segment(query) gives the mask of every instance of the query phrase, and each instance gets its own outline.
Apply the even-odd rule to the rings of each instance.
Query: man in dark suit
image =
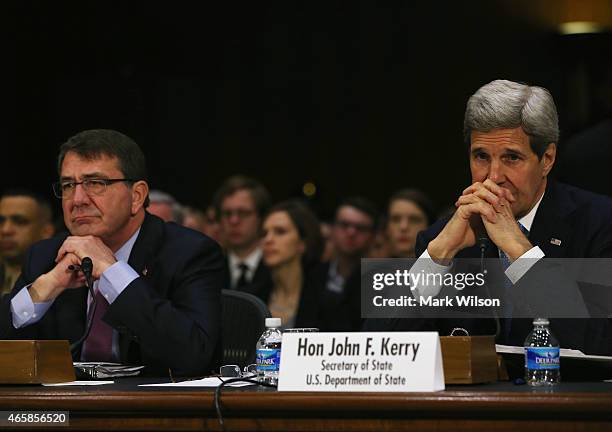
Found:
[[[498,79],[480,88],[468,101],[464,122],[464,131],[469,150],[472,185],[466,188],[456,202],[457,209],[451,217],[438,222],[417,237],[416,252],[420,258],[410,271],[443,273],[451,272],[451,264],[458,258],[478,258],[486,244],[485,256],[498,258],[503,267],[501,276],[511,298],[527,299],[522,306],[533,306],[534,310],[542,310],[548,304],[557,303],[571,312],[570,316],[589,316],[576,281],[564,277],[563,270],[549,266],[551,258],[592,258],[612,256],[612,202],[604,197],[550,181],[548,177],[556,158],[556,144],[559,134],[556,108],[549,92],[545,89]],[[563,346],[593,353],[612,354],[612,333],[607,319],[551,319],[551,327]],[[498,332],[498,342],[521,346],[531,327],[531,321],[524,319],[504,319]],[[464,320],[442,319],[435,322],[435,326],[443,335],[456,326],[467,327],[471,334],[488,334],[497,332],[491,320]],[[438,295],[440,286],[416,286],[416,293],[423,296]],[[394,327],[405,325],[395,321]],[[542,285],[532,281],[546,281]]]
[[[319,328],[324,331],[358,331],[362,326],[360,296],[360,259],[366,257],[373,244],[379,216],[376,206],[366,198],[357,196],[343,199],[337,207],[331,234],[335,256],[331,262],[323,263],[316,267],[312,275],[313,285],[319,299]]]
[[[227,254],[224,276],[224,288],[240,290],[257,296],[267,303],[273,284],[270,271],[262,260],[261,237],[261,227],[263,219],[270,206],[270,195],[266,188],[258,181],[248,177],[237,175],[227,179],[215,194],[214,202],[220,225],[220,234],[223,239]]]
[[[65,223],[70,233],[35,244],[29,253],[21,275],[10,296],[6,297],[0,310],[0,337],[15,339],[67,339],[73,344],[83,334],[87,317],[91,317],[93,325],[82,347],[75,346],[75,359],[91,361],[119,361],[123,363],[146,365],[149,374],[158,374],[199,375],[210,371],[218,357],[223,258],[219,246],[209,238],[174,224],[168,224],[144,211],[149,197],[144,156],[135,142],[125,135],[109,130],[92,130],[79,133],[61,146],[58,163],[60,181],[54,185],[54,192],[61,198]],[[92,260],[94,302],[84,286],[86,279],[79,267],[86,256]]]
[[[11,290],[20,273],[27,250],[37,241],[51,237],[54,233],[53,214],[50,204],[45,197],[31,191],[19,189],[5,191],[0,198],[0,295],[8,294]]]

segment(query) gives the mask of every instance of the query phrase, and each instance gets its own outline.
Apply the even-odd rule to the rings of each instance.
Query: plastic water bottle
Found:
[[[533,322],[534,328],[526,339],[524,344],[525,352],[525,379],[528,384],[532,386],[538,386],[553,385],[560,382],[560,351],[559,344],[548,328],[549,320],[544,318],[536,318]]]
[[[281,318],[266,318],[265,323],[266,329],[258,340],[256,347],[256,363],[257,379],[261,382],[277,385],[278,380],[281,352],[282,333],[279,328],[281,325]]]

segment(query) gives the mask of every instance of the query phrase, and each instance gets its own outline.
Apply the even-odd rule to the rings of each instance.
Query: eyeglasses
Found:
[[[221,210],[220,215],[222,219],[229,219],[234,215],[238,217],[240,220],[245,219],[251,216],[255,213],[255,210],[249,209],[239,209],[231,210],[227,209],[229,210]]]
[[[245,366],[243,370],[240,369],[240,366],[236,365],[225,365],[220,367],[219,372],[220,377],[227,378],[244,378],[253,377],[256,373],[256,364],[250,364]]]
[[[356,231],[362,234],[372,232],[373,226],[371,225],[354,223],[342,220],[337,220],[334,225],[344,230],[349,230],[347,229],[352,228]]]
[[[94,195],[102,195],[106,190],[108,185],[118,182],[133,182],[133,179],[124,178],[122,179],[88,179],[80,182],[68,181],[63,181],[57,182],[52,185],[54,193],[57,198],[69,199],[73,197],[77,186],[81,185],[87,194]]]

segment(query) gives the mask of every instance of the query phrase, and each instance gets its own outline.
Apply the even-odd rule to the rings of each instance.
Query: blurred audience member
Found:
[[[4,295],[10,292],[16,280],[20,273],[25,255],[30,246],[37,241],[51,237],[54,233],[52,209],[48,201],[41,196],[29,191],[16,189],[5,192],[0,199],[0,294]]]
[[[420,191],[415,189],[402,189],[393,194],[390,199],[388,204],[386,226],[386,232],[389,243],[389,256],[405,258],[411,258],[415,256],[415,246],[417,233],[425,229],[435,221],[435,215],[433,211],[433,206],[427,195]]]
[[[225,248],[225,243],[222,236],[219,219],[217,215],[216,209],[214,205],[210,205],[206,208],[205,215],[204,233],[210,237],[216,240],[221,246]]]
[[[378,221],[378,212],[374,204],[362,197],[354,197],[343,200],[337,209],[331,236],[335,252],[335,258],[328,263],[321,264],[317,269],[316,276],[316,284],[319,290],[321,323],[320,328],[325,331],[344,331],[359,330],[361,326],[360,281],[360,259],[367,256],[374,240],[376,228]]]
[[[146,208],[148,212],[157,216],[166,222],[175,222],[182,225],[184,216],[182,207],[175,199],[173,196],[165,192],[158,190],[151,190],[149,193],[150,205]]]
[[[367,256],[369,258],[387,258],[391,256],[389,238],[388,240],[386,229],[386,222],[384,218],[381,218],[381,220],[375,229],[375,233],[373,242]]]
[[[266,188],[259,181],[243,176],[233,176],[225,181],[216,193],[214,203],[220,225],[220,231],[227,251],[226,270],[226,288],[236,289],[254,294],[267,302],[272,285],[271,275],[269,270],[262,261],[261,238],[261,225],[263,216],[267,211],[270,205],[270,197]]]
[[[204,233],[206,222],[206,216],[202,211],[192,207],[187,206],[183,206],[183,221],[182,225],[193,230]]]
[[[588,85],[583,90],[591,89],[585,95],[581,95],[584,101],[588,101],[588,109],[580,114],[589,113],[588,127],[568,138],[566,142],[562,142],[557,152],[556,178],[561,181],[595,192],[612,196],[612,183],[608,179],[608,172],[612,163],[612,59],[607,56],[598,56],[597,68],[589,69],[588,76]]]
[[[273,282],[273,287],[268,300],[268,306],[272,316],[281,318],[283,327],[318,327],[317,311],[318,305],[316,288],[310,278],[312,268],[319,263],[323,247],[323,240],[320,233],[319,224],[314,214],[303,204],[297,201],[287,201],[274,206],[265,218],[263,224],[263,258],[266,265],[270,268]]]
[[[332,225],[327,222],[320,222],[320,230],[324,243],[324,248],[323,253],[321,258],[321,262],[328,262],[334,259],[335,255],[334,247],[332,239]]]

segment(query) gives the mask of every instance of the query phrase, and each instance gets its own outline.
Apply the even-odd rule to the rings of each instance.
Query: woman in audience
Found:
[[[272,316],[281,318],[283,327],[317,327],[317,294],[309,280],[310,270],[319,262],[323,248],[323,244],[318,221],[313,213],[303,204],[298,201],[285,201],[272,207],[264,219],[262,245],[264,262],[270,268],[274,285],[268,301],[268,305]]]
[[[435,221],[435,215],[433,211],[433,206],[429,198],[421,191],[414,189],[402,189],[393,194],[389,200],[386,227],[386,231],[389,243],[390,252],[390,256],[406,258],[415,256],[415,249],[416,237],[418,233],[426,228]]]

